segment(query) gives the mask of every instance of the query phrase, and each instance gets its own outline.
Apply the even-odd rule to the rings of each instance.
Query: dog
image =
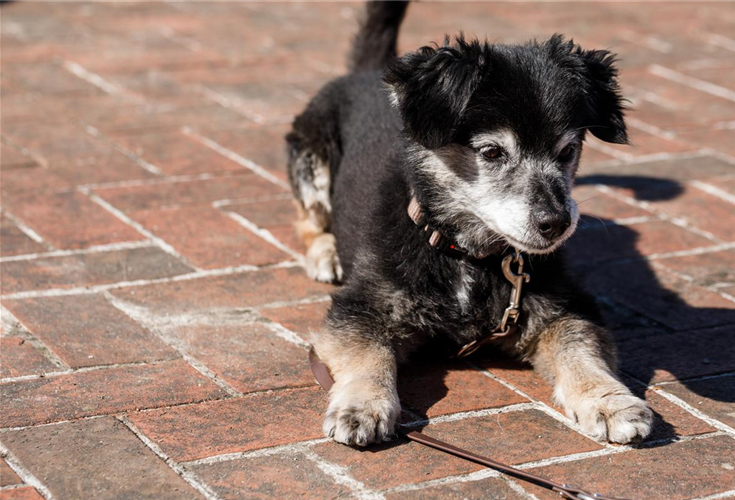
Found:
[[[398,366],[423,344],[441,340],[463,345],[498,331],[514,287],[502,269],[509,256],[515,266],[524,255],[533,278],[524,287],[516,324],[493,341],[499,350],[531,363],[554,387],[554,398],[586,433],[599,440],[625,444],[645,438],[651,430],[652,413],[645,401],[633,395],[616,375],[615,345],[602,323],[594,301],[566,273],[561,245],[573,234],[580,215],[570,193],[587,132],[608,143],[628,143],[614,54],[601,50],[585,50],[560,35],[522,45],[502,45],[465,39],[461,34],[439,46],[428,46],[397,58],[396,41],[408,2],[367,2],[367,13],[352,48],[349,74],[325,85],[294,121],[287,140],[289,177],[299,210],[297,228],[308,249],[305,262],[307,274],[318,281],[344,283],[334,294],[324,329],[315,335],[313,348],[335,378],[324,423],[324,433],[342,444],[363,446],[392,439],[401,408],[396,386]]]

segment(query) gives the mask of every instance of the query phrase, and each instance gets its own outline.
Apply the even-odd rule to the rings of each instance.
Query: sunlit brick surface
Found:
[[[321,421],[327,395],[317,388],[305,362],[310,331],[319,329],[333,288],[307,279],[299,262],[304,249],[294,231],[283,138],[293,117],[325,82],[345,71],[345,56],[362,8],[359,3],[155,2],[143,3],[19,2],[2,4],[0,292],[3,306],[0,345],[0,499],[233,498],[491,499],[552,498],[556,496],[459,459],[405,441],[357,452],[322,438]],[[616,447],[584,437],[551,398],[551,388],[527,367],[486,350],[468,363],[425,361],[401,372],[400,389],[407,418],[417,418],[425,433],[566,482],[612,495],[652,499],[735,498],[735,34],[735,4],[635,2],[419,3],[410,6],[399,45],[405,52],[459,30],[500,42],[519,42],[561,31],[587,48],[607,48],[619,54],[623,90],[630,103],[631,147],[588,141],[575,194],[585,218],[569,244],[572,270],[597,297],[617,340],[624,379],[657,412],[653,435],[640,446]]]

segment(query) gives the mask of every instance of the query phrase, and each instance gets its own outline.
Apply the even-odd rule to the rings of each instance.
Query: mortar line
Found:
[[[192,487],[208,500],[221,500],[220,496],[194,474],[167,455],[160,447],[146,436],[127,416],[123,414],[115,417],[127,428],[149,449],[179,476]]]
[[[596,184],[595,188],[599,191],[635,207],[654,213],[662,219],[689,231],[704,237],[716,243],[720,244],[725,243],[720,239],[706,231],[697,228],[681,218],[673,217],[659,210],[653,205],[647,202],[636,199],[618,192],[608,186],[601,184]]]
[[[705,414],[680,398],[666,391],[664,388],[658,387],[655,384],[650,386],[636,377],[628,374],[630,379],[638,384],[651,390],[655,393],[666,399],[677,406],[681,408],[690,414],[722,432],[727,434],[735,439],[735,429]]]
[[[8,448],[0,441],[0,455],[11,469],[13,470],[24,483],[35,488],[46,500],[55,500],[55,496],[51,492],[39,479],[22,465],[22,464]]]
[[[153,175],[160,176],[165,176],[165,173],[156,166],[148,162],[138,155],[117,143],[102,135],[102,134],[97,128],[90,125],[85,125],[85,130],[88,134],[102,141],[107,145],[127,157],[137,165]]]
[[[712,195],[722,200],[735,205],[735,195],[732,194],[717,187],[707,183],[700,181],[696,180],[689,183],[689,184],[700,190]]]
[[[3,326],[3,332],[2,337],[6,337],[14,334],[23,339],[40,352],[44,358],[57,368],[64,370],[71,369],[69,365],[38,337],[33,334],[10,312],[4,306],[0,305],[0,320]]]
[[[93,294],[114,289],[127,288],[194,280],[212,277],[229,276],[244,273],[273,269],[299,267],[299,263],[292,261],[286,261],[276,264],[258,267],[247,265],[209,270],[197,271],[170,277],[117,282],[113,283],[74,288],[62,288],[14,292],[0,296],[0,300],[6,300],[47,297]],[[279,307],[312,301],[327,300],[321,296],[317,299],[302,299],[302,301],[294,301],[276,302],[257,307]]]
[[[88,70],[81,65],[71,60],[64,60],[62,66],[70,73],[105,92],[110,95],[122,97],[128,100],[136,102],[143,102],[138,96],[130,93],[126,90],[117,85],[110,82],[101,76]]]
[[[735,490],[731,490],[723,492],[714,494],[703,497],[698,497],[691,500],[718,500],[722,499],[735,498]]]
[[[10,256],[0,258],[0,263],[41,259],[70,256],[83,255],[120,250],[124,250],[153,247],[155,245],[149,240],[140,240],[136,241],[122,242],[108,244],[91,246],[83,249],[61,250],[57,250],[46,252],[35,253]]]
[[[180,340],[170,337],[160,330],[156,325],[152,325],[138,314],[122,300],[107,292],[103,292],[103,294],[112,306],[117,309],[137,323],[142,325],[152,333],[160,340],[175,351],[194,369],[212,382],[229,395],[235,397],[242,396],[243,394],[226,381],[221,378],[201,361],[189,353],[186,347]]]
[[[266,229],[259,227],[243,216],[236,212],[224,211],[227,216],[238,224],[285,253],[297,260],[303,260],[303,256],[290,248],[278,240],[271,232]]]
[[[193,460],[181,462],[181,465],[190,466],[209,465],[231,461],[254,458],[261,458],[283,453],[294,452],[300,451],[302,447],[331,442],[331,439],[324,437],[291,443],[283,445],[279,445],[253,450],[221,454]]]
[[[711,95],[735,102],[735,91],[726,88],[703,80],[698,79],[668,68],[662,66],[657,64],[653,64],[649,66],[649,72],[660,77],[689,87]]]
[[[371,490],[363,483],[357,480],[350,475],[347,467],[342,466],[329,461],[321,457],[308,447],[300,451],[303,456],[312,462],[324,473],[328,476],[336,483],[349,488],[358,500],[384,500],[385,496],[381,493]]]
[[[182,127],[182,133],[197,141],[214,151],[248,169],[257,175],[274,184],[287,190],[290,190],[290,185],[277,177],[252,161],[247,159],[231,150],[208,138],[196,132],[189,127]]]
[[[55,247],[49,243],[44,241],[42,237],[34,230],[9,212],[4,207],[2,210],[2,214],[14,223],[18,228],[24,234],[32,240],[41,245],[52,250],[55,250]]]
[[[97,204],[121,221],[137,230],[141,234],[150,240],[165,252],[169,254],[187,266],[197,271],[202,270],[189,262],[182,256],[170,245],[146,229],[139,223],[133,220],[120,210],[87,189],[83,188],[78,188],[79,191],[86,195],[89,199]]]

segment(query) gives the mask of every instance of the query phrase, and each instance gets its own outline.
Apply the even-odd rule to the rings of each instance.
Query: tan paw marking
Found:
[[[306,271],[308,276],[316,281],[328,283],[341,282],[343,275],[343,271],[337,253],[335,236],[329,233],[323,233],[314,239],[307,252],[306,259]]]
[[[621,393],[623,394],[610,394],[602,397],[581,399],[574,407],[566,407],[570,417],[575,418],[584,431],[599,440],[606,440],[610,442],[623,444],[640,441],[647,437],[651,433],[653,414],[646,402],[631,394]]]
[[[327,412],[323,427],[325,434],[340,443],[361,446],[390,440],[394,434],[396,422],[400,413],[400,405],[397,395],[386,389],[377,387],[369,381],[361,380],[355,380],[332,390],[332,397]]]

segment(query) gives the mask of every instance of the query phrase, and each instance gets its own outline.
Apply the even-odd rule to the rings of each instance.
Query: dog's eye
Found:
[[[482,155],[485,160],[492,161],[500,159],[504,154],[504,152],[502,148],[498,146],[490,146],[481,150]]]
[[[563,162],[571,160],[573,156],[575,151],[575,147],[573,144],[569,144],[560,151],[558,156],[558,160]]]

